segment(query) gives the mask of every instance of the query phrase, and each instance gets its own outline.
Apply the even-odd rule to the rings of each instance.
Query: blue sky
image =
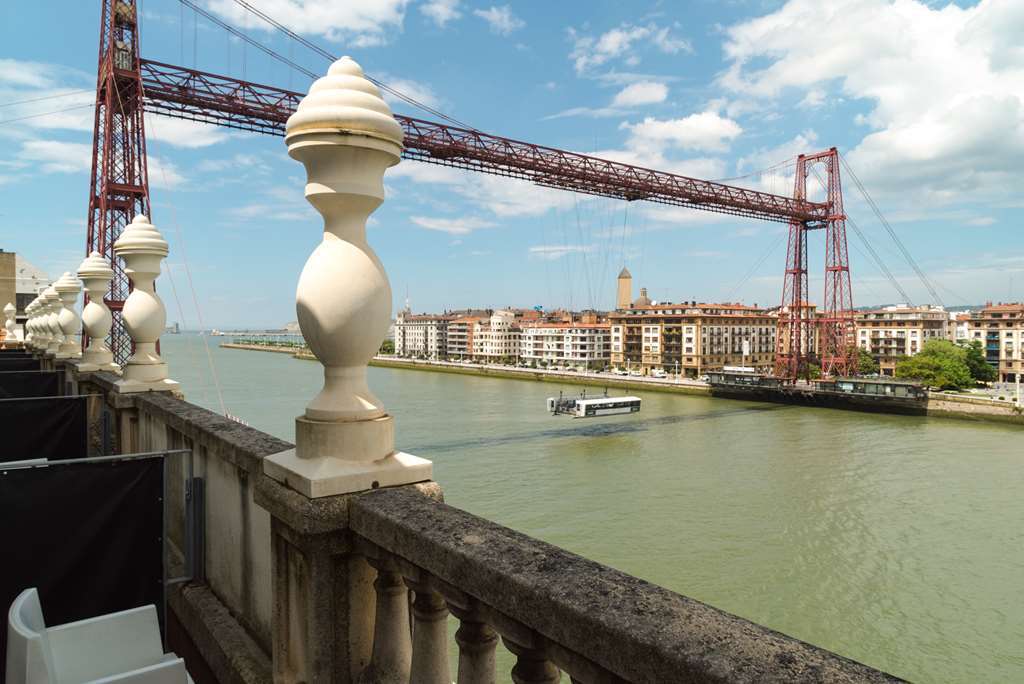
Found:
[[[251,0],[255,5],[336,54],[351,54],[370,74],[450,115],[487,132],[709,179],[742,177],[737,182],[789,195],[793,184],[786,168],[749,175],[802,153],[837,146],[847,159],[948,306],[1024,297],[1024,236],[1019,220],[1024,182],[1024,3],[1011,0],[956,3],[868,0],[637,2],[481,2],[474,0]],[[615,275],[624,262],[655,299],[777,303],[786,244],[779,224],[545,190],[513,181],[403,161],[387,176],[388,199],[372,220],[369,239],[388,269],[397,310],[408,294],[416,311],[488,306],[611,307]],[[147,120],[154,223],[171,243],[168,270],[158,283],[172,321],[221,327],[280,325],[294,318],[294,288],[305,259],[320,239],[319,217],[302,199],[302,168],[287,157],[283,140],[155,117]],[[1,3],[0,104],[34,100],[0,107],[0,247],[21,253],[54,276],[75,269],[83,256],[92,124],[89,107],[37,116],[91,102],[95,79],[99,1]],[[305,91],[309,79],[236,42],[174,0],[141,0],[144,57]],[[932,300],[847,178],[846,209],[915,304]],[[318,74],[326,71],[326,60],[269,32],[228,0],[197,0],[205,7]],[[851,229],[850,255],[857,306],[901,300]],[[824,246],[819,235],[811,242],[812,296],[820,297]],[[395,102],[396,111],[428,119],[433,117]]]

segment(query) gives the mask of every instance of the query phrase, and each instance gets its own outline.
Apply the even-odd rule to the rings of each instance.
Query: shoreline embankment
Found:
[[[520,380],[587,386],[592,386],[713,397],[709,385],[695,381],[680,381],[657,379],[638,379],[604,374],[600,375],[534,369],[487,366],[381,357],[375,357],[368,365],[380,367]],[[1020,425],[1024,426],[1024,413],[1011,402],[935,392],[929,392],[925,416]],[[296,359],[316,360],[308,351],[285,346],[221,343],[221,347],[226,348],[291,354]]]

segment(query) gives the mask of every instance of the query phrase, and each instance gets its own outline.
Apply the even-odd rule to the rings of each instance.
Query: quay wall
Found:
[[[927,415],[931,416],[983,421],[1007,422],[1024,426],[1024,413],[1020,407],[1015,406],[1012,402],[976,397],[930,392],[927,405]]]
[[[375,357],[369,364],[373,366],[499,378],[503,378],[588,386],[602,386],[633,390],[705,396],[711,396],[710,386],[694,382],[679,383],[669,380],[650,379],[638,380],[605,374],[599,376],[544,370],[497,367],[403,359],[395,357]],[[969,396],[929,392],[925,416],[1009,423],[1024,425],[1024,412],[1009,402]],[[316,360],[308,351],[287,347],[229,343],[223,343],[221,347],[248,350],[288,353],[298,359]]]
[[[711,395],[707,384],[693,382],[679,383],[666,380],[637,380],[619,376],[586,374],[533,369],[525,369],[474,365],[470,366],[453,363],[422,361],[392,357],[376,357],[368,364],[373,366],[486,377],[525,380],[587,386],[616,387],[614,388],[705,396]],[[223,343],[221,347],[235,349],[289,353],[298,359],[316,360],[311,353],[290,348],[231,343]]]

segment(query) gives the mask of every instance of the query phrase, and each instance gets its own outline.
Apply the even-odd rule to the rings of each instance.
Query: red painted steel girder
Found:
[[[824,227],[829,215],[829,205],[697,179],[491,135],[472,130],[396,115],[405,135],[403,158],[508,177],[523,179],[544,186],[632,201],[638,200],[773,221],[799,221],[811,227]],[[303,94],[149,60],[139,60],[146,108],[156,113],[272,135],[284,135],[285,124]]]
[[[91,176],[89,198],[86,255],[96,250],[106,258],[115,273],[105,299],[113,318],[110,336],[110,347],[117,363],[123,364],[131,353],[131,340],[125,329],[121,311],[130,291],[130,283],[121,259],[114,254],[113,245],[135,214],[149,214],[149,193],[141,82],[139,77],[137,8],[135,0],[102,0]],[[83,346],[88,338],[83,335]]]

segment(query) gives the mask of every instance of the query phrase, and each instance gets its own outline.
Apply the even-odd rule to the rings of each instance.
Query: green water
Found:
[[[1024,672],[1024,431],[1017,427],[642,393],[643,409],[639,415],[587,420],[548,416],[543,399],[559,390],[556,385],[373,367],[369,383],[396,419],[396,440],[400,449],[431,459],[449,503],[778,630],[903,677],[922,682],[1022,682]],[[291,440],[294,419],[321,385],[319,365],[278,354],[217,348],[213,337],[208,341],[227,411],[272,434]],[[166,335],[162,351],[190,401],[220,410],[201,337]]]

